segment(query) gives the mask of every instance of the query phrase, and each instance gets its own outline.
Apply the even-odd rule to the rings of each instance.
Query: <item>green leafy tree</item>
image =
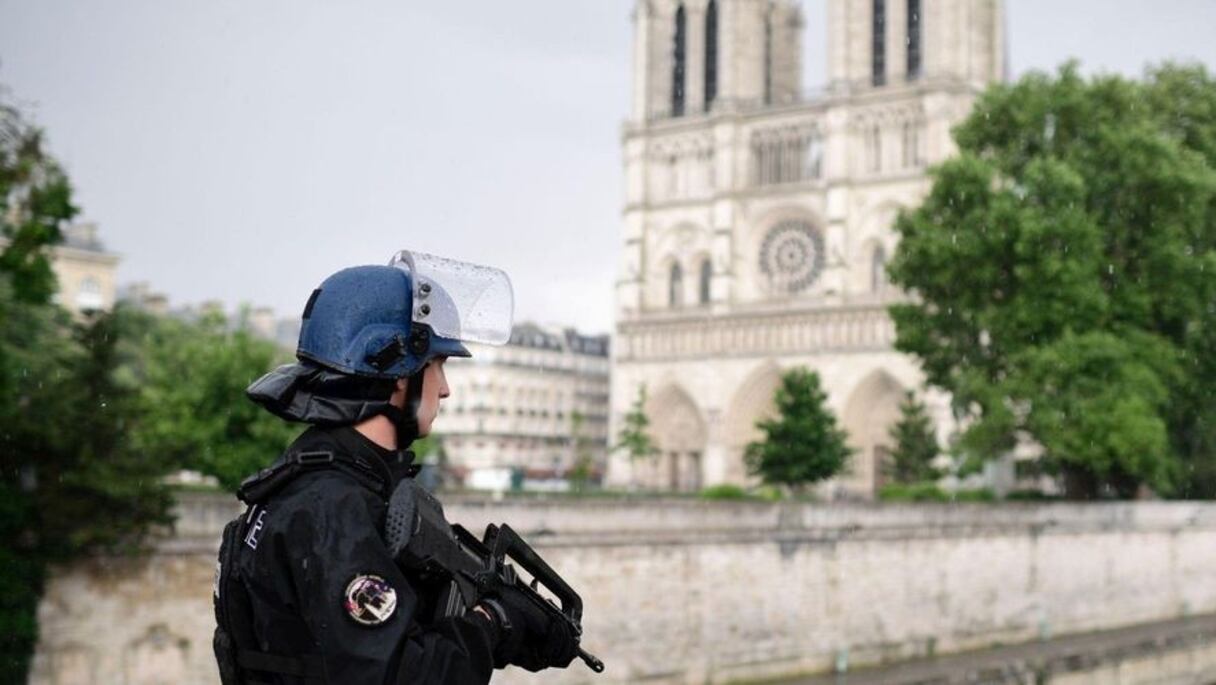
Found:
[[[777,418],[759,421],[756,426],[765,434],[762,440],[746,445],[745,460],[750,473],[760,477],[765,483],[785,486],[795,491],[801,491],[808,485],[832,477],[843,470],[852,451],[846,444],[846,432],[836,426],[836,420],[826,406],[827,396],[821,388],[818,373],[800,367],[784,374],[774,397],[777,410]]]
[[[572,465],[567,478],[575,491],[584,491],[591,485],[594,475],[595,468],[592,452],[593,441],[590,436],[586,435],[586,416],[581,412],[576,410],[571,413],[570,440],[573,454]]]
[[[75,215],[68,180],[44,149],[42,132],[24,121],[16,109],[0,101],[0,682],[24,682],[38,634],[36,613],[49,565],[94,552],[118,552],[138,549],[148,527],[168,521],[169,497],[160,481],[165,464],[133,451],[126,430],[135,419],[132,387],[122,379],[128,361],[115,320],[107,315],[80,323],[50,301],[57,286],[47,252],[61,240],[60,225]]]
[[[268,465],[303,428],[286,422],[247,399],[243,393],[249,384],[283,360],[284,353],[271,342],[260,339],[243,327],[231,331],[224,316],[212,313],[195,322],[148,316],[140,343],[144,363],[140,404],[143,417],[135,437],[138,446],[143,452],[161,454],[182,466],[216,477],[222,486],[233,491],[245,477]]]
[[[659,451],[649,433],[649,420],[644,409],[646,401],[646,389],[644,384],[638,387],[638,392],[630,409],[624,417],[622,426],[618,434],[618,439],[614,450],[624,451],[634,461],[655,456]]]
[[[1211,401],[1211,389],[1216,374],[1216,309],[1210,306],[1198,316],[1190,320],[1183,331],[1174,331],[1181,342],[1179,358],[1181,373],[1176,383],[1171,383],[1169,405],[1165,418],[1170,439],[1170,446],[1180,463],[1172,494],[1182,497],[1216,498],[1216,412]],[[1169,65],[1150,70],[1146,91],[1146,106],[1169,137],[1177,141],[1186,149],[1201,155],[1209,170],[1216,169],[1216,80],[1201,66],[1178,66]],[[1213,258],[1211,248],[1216,232],[1216,194],[1209,195],[1203,230],[1197,236],[1201,240],[1191,248],[1192,254],[1203,260],[1207,273],[1211,272]]]
[[[1059,473],[1073,498],[1133,494],[1141,483],[1163,492],[1212,496],[1211,467],[1216,408],[1203,394],[1216,380],[1212,348],[1216,337],[1216,177],[1216,87],[1203,68],[1161,67],[1141,82],[1106,76],[1085,80],[1070,63],[1055,76],[1031,74],[1015,83],[990,87],[954,134],[961,154],[932,170],[933,187],[919,208],[901,214],[896,225],[902,241],[889,269],[892,280],[915,296],[912,302],[892,306],[898,349],[918,356],[930,383],[951,392],[957,413],[968,422],[959,447],[970,454],[988,459],[1011,449],[1024,434],[1044,447],[1044,466]]]
[[[1134,497],[1142,483],[1161,489],[1167,487],[1175,463],[1171,459],[1165,410],[1169,386],[1178,382],[1164,360],[1169,358],[1167,348],[1154,355],[1144,351],[1166,346],[1158,339],[1147,335],[1143,341],[1102,332],[1079,334],[1068,333],[1052,344],[1040,346],[1025,355],[1018,375],[1009,386],[1020,396],[1035,396],[1035,409],[1025,412],[1024,427],[1045,445],[1051,445],[1052,463],[1062,474],[1067,492],[1090,494],[1102,491],[1124,498]]]
[[[933,423],[926,411],[924,404],[917,399],[913,392],[909,391],[900,406],[900,418],[890,431],[891,438],[894,443],[889,470],[889,475],[895,482],[905,484],[933,481],[940,477],[940,472],[933,462],[941,453]]]
[[[58,164],[45,150],[45,137],[42,131],[24,120],[17,108],[3,100],[5,92],[0,85],[0,236],[5,244],[0,252],[0,271],[10,283],[9,297],[30,304],[48,304],[57,287],[46,251],[48,247],[61,241],[61,224],[76,216],[78,209],[72,204],[70,183]]]

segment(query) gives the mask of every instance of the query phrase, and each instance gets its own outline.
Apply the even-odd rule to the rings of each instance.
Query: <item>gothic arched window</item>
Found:
[[[882,169],[882,137],[881,128],[877,125],[875,125],[866,132],[866,147],[868,171],[871,173],[879,173]]]
[[[886,83],[886,45],[885,41],[886,31],[886,0],[873,0],[872,25],[872,85],[881,86]]]
[[[686,12],[682,3],[676,11],[673,41],[672,86],[672,116],[682,116],[684,112],[685,100],[686,46]]]
[[[680,306],[683,300],[682,293],[683,288],[682,281],[682,270],[679,263],[673,263],[670,268],[669,289],[669,306],[674,308]]]
[[[918,123],[909,121],[903,124],[902,137],[902,164],[904,168],[912,168],[921,166],[922,161],[920,151],[920,127]]]
[[[871,268],[871,291],[876,293],[881,292],[885,289],[886,279],[886,274],[885,270],[887,261],[885,249],[881,245],[876,247],[872,255]]]
[[[710,111],[717,93],[718,28],[717,0],[710,0],[706,10],[705,27],[704,82],[704,108],[706,112]]]
[[[699,298],[700,304],[709,304],[711,295],[712,265],[708,257],[701,263],[699,287]]]
[[[822,171],[824,148],[822,138],[817,131],[811,133],[806,140],[804,179],[816,179],[822,177]]]
[[[773,40],[772,19],[771,13],[765,17],[764,52],[764,104],[771,104],[773,100],[772,93],[772,69],[773,53],[772,44]]]
[[[922,66],[921,25],[921,0],[908,0],[907,9],[907,27],[906,46],[907,79],[910,81],[918,79],[921,75]]]

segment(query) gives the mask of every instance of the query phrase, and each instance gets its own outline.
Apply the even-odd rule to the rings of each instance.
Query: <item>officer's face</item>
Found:
[[[417,414],[420,438],[431,433],[432,424],[439,410],[440,401],[450,395],[450,390],[446,382],[446,377],[443,369],[446,358],[441,357],[430,362],[425,369],[422,394]]]

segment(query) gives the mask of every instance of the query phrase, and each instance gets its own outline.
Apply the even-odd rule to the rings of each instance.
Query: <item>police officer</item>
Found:
[[[381,531],[388,499],[399,481],[415,474],[410,442],[429,433],[441,400],[450,394],[444,375],[445,358],[471,356],[463,342],[504,343],[509,338],[512,309],[511,283],[501,271],[417,253],[400,252],[389,265],[348,268],[329,277],[312,294],[304,310],[296,363],[278,368],[249,386],[249,397],[280,417],[311,424],[274,464],[243,482],[238,494],[248,509],[226,528],[217,571],[215,649],[224,683],[486,683],[494,668],[514,664],[530,670],[567,666],[576,654],[578,640],[567,623],[549,618],[512,587],[484,600],[467,613],[446,619],[435,605],[441,589],[404,575],[387,550]]]

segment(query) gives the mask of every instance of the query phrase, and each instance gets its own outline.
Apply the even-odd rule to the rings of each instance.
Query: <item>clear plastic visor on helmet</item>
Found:
[[[461,341],[500,345],[509,341],[513,318],[513,292],[510,280],[506,273],[496,268],[457,261],[424,253],[402,250],[393,257],[389,264],[410,274],[413,287],[413,305],[412,320],[417,323],[428,324],[436,335]]]

